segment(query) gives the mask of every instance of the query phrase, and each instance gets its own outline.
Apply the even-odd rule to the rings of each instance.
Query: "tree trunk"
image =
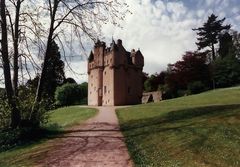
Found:
[[[13,91],[11,79],[11,74],[9,57],[8,52],[8,45],[7,28],[6,15],[6,11],[5,0],[1,0],[0,2],[1,18],[2,40],[1,42],[2,52],[2,57],[4,76],[5,86],[8,102],[9,105],[11,110],[11,127],[14,128],[18,127],[21,118],[20,117],[20,113],[16,106],[16,104],[15,99],[13,95]]]
[[[215,50],[213,42],[212,44],[212,57],[213,61],[216,59]]]
[[[34,104],[32,108],[32,113],[30,115],[30,119],[33,119],[36,108],[36,107],[41,100],[42,100],[43,88],[44,83],[47,78],[45,78],[46,69],[46,65],[50,55],[49,56],[49,51],[51,47],[51,44],[53,39],[54,29],[55,17],[58,5],[58,1],[55,0],[54,3],[54,4],[51,17],[51,21],[50,25],[48,38],[47,42],[47,46],[46,49],[43,63],[42,70],[39,80],[37,90],[35,99]]]
[[[20,12],[21,2],[20,0],[17,1],[16,9],[15,20],[15,24],[13,40],[14,49],[13,64],[13,90],[14,96],[18,97],[18,72],[19,68],[18,63],[19,55],[18,51],[19,41],[19,16]]]

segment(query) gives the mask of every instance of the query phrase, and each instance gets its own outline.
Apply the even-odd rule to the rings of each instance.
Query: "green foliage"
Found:
[[[147,79],[144,83],[144,90],[147,92],[151,92],[152,90],[151,83],[150,79]]]
[[[7,102],[7,97],[6,99],[5,91],[2,89],[0,93],[0,129],[2,129],[7,128],[10,124],[10,110],[9,106]]]
[[[208,166],[238,166],[240,157],[239,158],[240,141],[239,143],[240,129],[240,122],[239,118],[240,114],[240,103],[239,99],[240,95],[240,87],[235,87],[233,88],[221,89],[190,96],[183,97],[150,104],[134,106],[128,108],[118,109],[117,113],[120,123],[121,128],[126,139],[126,142],[130,153],[136,166],[202,166],[206,161]]]
[[[71,105],[82,104],[83,100],[87,97],[87,83],[84,83],[80,85],[76,84],[71,84],[67,83],[62,86],[58,87],[55,93],[55,96],[56,104],[62,106],[67,106]]]
[[[165,81],[165,77],[167,73],[168,72],[163,71],[162,72],[154,74],[149,77],[148,76],[146,73],[143,73],[144,85],[144,91],[149,92],[153,91],[157,91],[160,85],[164,85]]]
[[[215,53],[214,44],[218,43],[219,36],[223,30],[229,30],[231,27],[231,25],[223,25],[223,23],[225,20],[225,18],[218,20],[218,16],[211,14],[208,18],[207,22],[203,24],[203,26],[192,30],[197,31],[197,35],[200,36],[196,39],[198,39],[197,45],[199,50],[207,47],[211,47],[212,51],[213,60],[215,60]]]
[[[21,126],[28,126],[32,125],[30,124],[39,126],[47,121],[47,111],[53,108],[52,103],[51,99],[44,99],[37,105],[36,110],[37,111],[32,112],[32,107],[34,103],[35,95],[35,87],[25,86],[23,85],[19,87],[19,100],[18,106],[22,116],[22,120]],[[31,117],[31,121],[30,119]]]
[[[216,87],[227,87],[239,84],[240,82],[240,62],[236,58],[230,57],[226,57],[222,59],[221,58],[217,59],[214,64],[214,71],[213,76],[215,80]]]
[[[204,84],[200,81],[196,81],[194,82],[193,82],[188,85],[188,89],[191,94],[195,94],[200,93],[206,90],[206,88]]]
[[[219,40],[219,48],[218,52],[221,58],[224,58],[228,56],[232,56],[233,53],[234,55],[234,47],[232,37],[228,32],[224,32],[226,33],[220,35]]]
[[[51,55],[46,63],[46,72],[44,76],[45,80],[43,88],[44,92],[45,95],[49,98],[50,98],[54,99],[54,95],[55,93],[56,87],[62,85],[65,79],[64,67],[64,63],[61,59],[61,55],[60,54],[58,45],[57,45],[54,40],[51,45],[51,49],[48,51],[50,52],[49,55]]]

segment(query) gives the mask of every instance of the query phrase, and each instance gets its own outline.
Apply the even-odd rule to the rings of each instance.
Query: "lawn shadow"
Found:
[[[158,155],[158,157],[165,156],[171,159],[177,160],[179,157],[180,161],[183,155],[190,155],[198,163],[213,166],[218,166],[225,161],[222,158],[221,161],[216,161],[213,157],[207,158],[209,155],[213,155],[218,148],[218,144],[222,144],[215,139],[223,140],[224,136],[220,136],[229,131],[228,127],[229,125],[225,126],[222,120],[232,116],[236,116],[236,112],[240,114],[240,104],[234,104],[230,105],[216,105],[172,111],[160,116],[146,119],[133,120],[123,124],[121,124],[121,128],[126,139],[126,143],[133,158],[135,163],[140,165],[145,164],[145,167],[153,163],[149,161],[151,155],[155,155],[154,153],[158,154],[158,151],[164,152],[164,155]],[[231,135],[231,140],[233,143],[237,141],[237,137],[233,138]],[[154,166],[161,166],[162,164],[161,163]],[[230,149],[234,145],[229,145]],[[237,134],[237,132],[233,132],[233,134]],[[157,159],[155,163],[158,163]]]
[[[186,120],[195,118],[200,117],[207,117],[209,118],[219,116],[227,116],[225,117],[232,115],[232,113],[226,112],[230,110],[240,109],[240,104],[233,104],[231,105],[216,105],[200,107],[195,108],[191,108],[180,110],[171,111],[163,115],[151,118],[135,120],[128,121],[127,123],[121,124],[121,130],[123,131],[127,131],[135,129],[147,127],[157,125],[161,126],[161,124],[165,124],[174,122],[179,121],[186,121]]]

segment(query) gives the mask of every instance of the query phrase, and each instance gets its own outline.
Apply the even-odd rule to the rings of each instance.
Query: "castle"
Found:
[[[91,51],[90,55],[88,59],[88,105],[101,106],[111,106],[120,105],[137,104],[141,103],[143,89],[142,76],[142,72],[144,64],[144,58],[140,50],[135,51],[134,49],[130,52],[126,51],[122,44],[122,41],[119,39],[116,44],[114,40],[113,40],[110,47],[106,47],[105,43],[98,40],[95,44],[93,52]]]

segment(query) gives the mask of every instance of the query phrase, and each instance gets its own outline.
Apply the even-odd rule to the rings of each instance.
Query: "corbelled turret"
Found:
[[[141,68],[143,68],[144,64],[144,58],[140,50],[138,49],[137,53],[134,49],[131,51],[131,53],[132,63],[138,67]]]

